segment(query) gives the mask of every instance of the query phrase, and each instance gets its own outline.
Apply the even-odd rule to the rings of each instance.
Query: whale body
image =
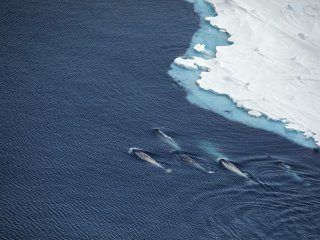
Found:
[[[281,164],[282,168],[286,170],[287,174],[289,175],[295,180],[299,182],[303,182],[303,180],[297,173],[292,170],[291,166],[288,165],[282,162]]]
[[[222,165],[224,167],[228,170],[242,177],[247,178],[248,178],[248,176],[233,164],[229,161],[223,158],[220,158],[219,161]]]
[[[176,144],[176,141],[171,137],[165,133],[160,129],[155,129],[165,142],[175,149],[176,150],[181,150],[181,148],[177,142]]]
[[[172,169],[168,169],[166,168],[145,152],[142,150],[138,148],[130,148],[129,151],[129,153],[134,155],[140,159],[145,161],[155,166],[163,169],[168,173],[172,172]]]
[[[182,160],[186,162],[192,166],[193,166],[198,169],[207,173],[210,174],[214,173],[214,171],[208,170],[199,164],[199,163],[189,156],[185,154],[179,154],[178,157]]]

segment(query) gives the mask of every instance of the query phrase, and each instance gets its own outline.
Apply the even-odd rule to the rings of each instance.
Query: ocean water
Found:
[[[177,85],[167,73],[174,58],[183,55],[199,25],[199,19],[191,4],[184,1],[161,0],[53,1],[6,1],[1,1],[0,16],[2,24],[0,37],[1,51],[0,60],[0,239],[8,240],[49,239],[284,239],[319,239],[320,197],[320,158],[318,153],[291,142],[275,134],[230,121],[214,113],[189,103],[185,89]],[[160,128],[178,144],[182,151],[207,169],[215,170],[215,174],[208,174],[179,159],[178,154],[153,128]],[[130,147],[142,148],[166,167],[174,170],[170,174],[127,153]],[[216,160],[218,156],[227,158],[248,175],[248,180],[227,170]]]

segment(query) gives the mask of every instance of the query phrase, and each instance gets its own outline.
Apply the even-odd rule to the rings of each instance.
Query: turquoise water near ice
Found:
[[[307,139],[301,132],[293,131],[286,129],[283,122],[271,120],[264,116],[257,118],[249,115],[245,109],[237,107],[235,103],[227,96],[204,90],[199,87],[196,82],[200,77],[201,70],[186,69],[173,63],[169,72],[169,75],[185,89],[187,93],[187,98],[189,102],[203,108],[214,112],[230,120],[240,122],[252,127],[266,130],[282,136],[289,140],[306,147],[311,148],[315,148],[317,147],[312,138]],[[185,58],[200,57],[207,59],[215,57],[217,46],[226,46],[232,44],[232,43],[228,41],[228,33],[223,32],[212,26],[204,19],[207,17],[217,16],[213,6],[205,0],[186,0],[186,1],[194,4],[194,9],[200,18],[200,27],[197,32],[193,35],[190,46],[183,57]],[[205,44],[208,53],[204,54],[196,52],[193,47],[197,44]]]

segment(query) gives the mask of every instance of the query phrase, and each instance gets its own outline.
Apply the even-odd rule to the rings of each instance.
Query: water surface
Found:
[[[319,239],[320,196],[319,179],[319,155],[271,133],[251,128],[231,121],[190,104],[185,98],[185,91],[174,83],[167,72],[174,58],[183,54],[199,24],[198,16],[194,13],[192,5],[183,1],[127,0],[109,1],[61,1],[45,2],[1,1],[1,15],[2,24],[0,38],[1,49],[0,120],[0,239],[210,239]],[[209,175],[180,161],[169,151],[173,149],[154,132],[153,127],[159,127],[176,141],[184,151],[197,159],[202,166],[214,169],[216,173]],[[128,154],[129,147],[138,147],[147,150],[162,164],[173,169],[171,175]],[[225,155],[259,184],[253,184],[223,168],[215,162],[216,156]],[[287,170],[282,163],[292,167]]]

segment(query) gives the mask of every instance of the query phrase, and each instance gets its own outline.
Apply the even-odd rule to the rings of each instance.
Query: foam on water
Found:
[[[313,140],[314,139],[307,139],[301,132],[287,130],[283,122],[271,120],[264,116],[258,117],[250,116],[245,109],[237,107],[235,103],[226,95],[217,94],[211,91],[205,91],[198,86],[196,82],[200,77],[201,70],[197,69],[184,68],[183,66],[172,63],[169,75],[185,89],[187,93],[187,100],[191,103],[208,110],[213,111],[218,114],[225,117],[230,120],[240,122],[252,127],[263,129],[275,133],[284,137],[291,141],[306,147],[313,148],[317,147]],[[200,27],[197,32],[193,35],[191,43],[183,58],[188,59],[195,57],[201,57],[206,59],[215,57],[217,46],[224,46],[232,44],[228,40],[229,35],[211,26],[204,18],[211,16],[216,16],[213,6],[204,0],[185,0],[194,4],[194,8],[200,17]],[[197,51],[193,48],[198,44],[204,44],[205,46],[206,52],[204,53]]]

